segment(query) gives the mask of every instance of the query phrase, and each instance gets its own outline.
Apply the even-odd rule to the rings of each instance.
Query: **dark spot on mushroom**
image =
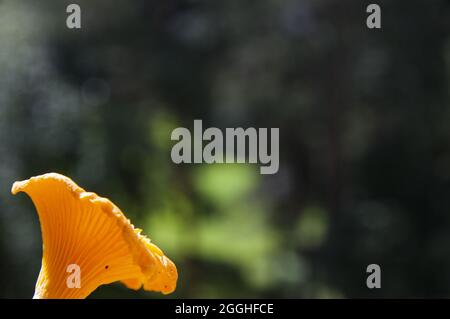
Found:
[[[106,264],[105,269],[108,269],[109,267],[109,265],[107,265]]]

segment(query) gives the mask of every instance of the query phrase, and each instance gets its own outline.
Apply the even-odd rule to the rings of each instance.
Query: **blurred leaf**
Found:
[[[296,237],[297,243],[300,247],[307,248],[315,248],[321,245],[325,239],[327,234],[329,221],[328,220],[328,216],[325,210],[315,206],[311,206],[304,209],[299,218],[297,222],[296,231]]]

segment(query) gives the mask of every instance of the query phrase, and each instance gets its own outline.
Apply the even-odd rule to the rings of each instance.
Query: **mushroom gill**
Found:
[[[175,290],[178,275],[175,264],[165,256],[163,252],[146,237],[140,234],[141,230],[134,227],[117,206],[107,199],[82,189],[68,177],[54,173],[50,173],[13,183],[11,193],[25,192],[30,196],[38,212],[41,227],[43,247],[42,265],[36,285],[34,298],[85,298],[99,286],[120,281],[129,288],[137,290],[142,287],[148,291],[155,291],[167,294]],[[79,285],[74,287],[68,284],[70,265],[79,266]]]

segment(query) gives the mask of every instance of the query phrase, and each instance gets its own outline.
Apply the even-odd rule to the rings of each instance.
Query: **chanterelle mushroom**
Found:
[[[168,294],[175,290],[178,275],[175,264],[165,256],[163,252],[146,237],[140,234],[140,230],[134,227],[117,206],[107,199],[90,192],[86,192],[67,177],[54,173],[50,173],[13,183],[12,193],[25,192],[30,196],[37,210],[41,226],[43,249],[42,265],[35,291],[34,298],[85,298],[101,285],[120,281],[128,287],[136,290],[142,287],[146,290],[156,291]],[[69,286],[67,282],[69,265],[76,265],[80,271],[80,288]]]

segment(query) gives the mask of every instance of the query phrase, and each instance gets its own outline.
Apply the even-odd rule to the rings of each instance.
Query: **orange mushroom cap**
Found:
[[[30,196],[37,210],[41,226],[43,249],[42,266],[36,285],[34,298],[85,298],[101,285],[120,281],[129,288],[137,290],[142,287],[148,291],[157,291],[167,295],[175,290],[178,275],[175,264],[165,256],[163,252],[146,237],[140,234],[141,230],[134,227],[117,206],[107,199],[82,189],[68,177],[54,173],[50,173],[13,183],[11,193],[25,192]],[[67,267],[74,264],[79,267],[80,288],[68,286],[67,279],[71,274]]]

